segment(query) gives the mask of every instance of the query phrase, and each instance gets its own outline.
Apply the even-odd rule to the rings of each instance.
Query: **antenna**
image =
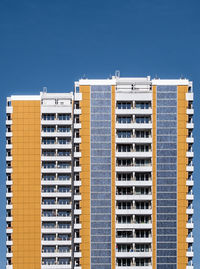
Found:
[[[120,78],[120,72],[121,71],[117,70],[115,72],[115,77]]]
[[[43,93],[47,93],[47,87],[43,87]]]

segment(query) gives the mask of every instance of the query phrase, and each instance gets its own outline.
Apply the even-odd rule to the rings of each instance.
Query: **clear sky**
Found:
[[[195,104],[195,166],[195,214],[194,218],[195,224],[194,234],[195,238],[195,268],[200,268],[200,180],[199,176],[200,170],[200,149],[199,145],[200,123],[200,107],[199,103],[200,95],[199,89],[200,69],[200,0],[194,0],[16,0],[0,0],[0,118],[0,161],[1,165],[0,172],[0,268],[5,268],[5,140],[5,114],[6,96],[13,94],[39,94],[43,86],[47,86],[49,92],[56,91],[73,91],[73,82],[84,76],[88,78],[107,78],[117,70],[121,70],[121,76],[147,76],[165,78],[176,78],[185,77],[194,81]]]

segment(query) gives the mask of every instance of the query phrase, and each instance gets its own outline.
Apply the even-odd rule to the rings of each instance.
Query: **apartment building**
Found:
[[[6,174],[7,246],[7,269],[62,269],[66,268],[89,269],[126,269],[193,269],[193,190],[193,122],[193,100],[192,83],[186,79],[170,80],[143,78],[124,78],[115,76],[110,79],[97,80],[83,79],[75,82],[74,93],[51,93],[43,92],[36,96],[12,96],[7,98],[6,142]]]

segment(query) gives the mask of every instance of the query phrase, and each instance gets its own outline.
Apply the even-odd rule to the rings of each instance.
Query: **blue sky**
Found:
[[[62,92],[72,90],[74,81],[84,76],[91,78],[107,78],[117,70],[121,70],[121,76],[147,76],[165,78],[176,78],[185,77],[194,81],[195,106],[195,166],[195,214],[194,218],[195,224],[195,269],[200,265],[200,235],[199,231],[200,223],[200,181],[198,177],[200,170],[200,151],[198,135],[200,131],[200,107],[198,103],[200,96],[199,88],[200,68],[200,1],[196,0],[98,0],[17,0],[0,0],[0,91],[1,95],[0,102],[0,161],[2,165],[0,171],[0,268],[5,268],[5,157],[5,112],[6,96],[13,94],[39,94],[43,86],[47,86],[49,92],[58,90]]]

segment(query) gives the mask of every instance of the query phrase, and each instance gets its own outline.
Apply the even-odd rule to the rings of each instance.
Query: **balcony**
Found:
[[[12,246],[13,245],[13,241],[11,240],[7,240],[6,242],[6,246]]]
[[[187,129],[194,129],[194,123],[187,123],[186,126]]]
[[[193,158],[194,157],[194,153],[191,149],[191,151],[187,151],[186,153],[186,157],[189,158]]]
[[[189,186],[194,186],[194,182],[192,178],[187,180],[186,181],[186,185]]]
[[[187,165],[186,167],[186,171],[189,172],[194,172],[194,166],[192,165]]]
[[[186,214],[190,215],[194,214],[194,210],[193,207],[188,207],[186,210]]]
[[[187,108],[186,113],[189,115],[193,115],[194,113],[194,109],[192,108]]]
[[[186,139],[186,143],[190,143],[190,144],[194,143],[194,137],[190,136],[192,137],[187,137]]]
[[[191,258],[195,255],[194,254],[193,250],[189,250],[186,252],[186,256],[189,258]]]
[[[12,252],[10,253],[7,252],[6,254],[6,258],[12,258],[13,257],[13,253]]]
[[[191,194],[187,194],[186,197],[187,200],[194,200],[194,196],[191,192]]]
[[[186,228],[189,229],[193,229],[194,227],[194,223],[193,222],[190,222],[186,223]]]
[[[74,123],[74,129],[81,129],[81,123]]]
[[[186,239],[186,242],[189,243],[194,243],[194,239],[193,235],[188,235]]]

